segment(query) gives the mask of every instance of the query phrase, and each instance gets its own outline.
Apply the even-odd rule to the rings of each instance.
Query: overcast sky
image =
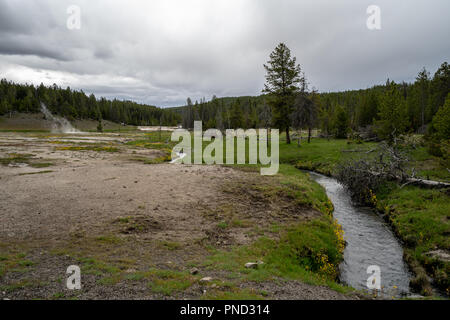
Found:
[[[183,104],[188,96],[194,100],[215,95],[220,96],[260,95],[264,81],[264,64],[273,48],[280,42],[285,42],[297,58],[311,85],[322,91],[332,91],[365,88],[385,82],[388,77],[396,81],[412,81],[423,66],[433,73],[441,63],[450,60],[450,18],[450,0],[444,0],[229,0],[124,0],[120,1],[106,0],[85,1],[79,0],[0,0],[0,78],[29,83],[67,86],[110,98],[128,99],[160,106],[174,106]],[[365,24],[369,16],[366,12],[368,5],[378,5],[381,10],[381,30],[369,30]],[[67,7],[77,5],[81,10],[81,29],[67,29]]]

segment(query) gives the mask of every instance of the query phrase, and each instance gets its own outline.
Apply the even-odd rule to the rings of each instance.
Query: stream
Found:
[[[409,288],[409,282],[411,275],[406,264],[403,259],[403,249],[387,223],[371,209],[355,206],[345,188],[334,179],[310,171],[311,177],[326,189],[326,193],[333,204],[335,209],[333,215],[342,226],[345,233],[344,237],[347,243],[344,253],[344,260],[340,266],[340,281],[356,289],[367,291],[367,280],[370,275],[366,272],[369,266],[375,265],[380,267],[381,289],[381,295],[399,297],[412,294]]]

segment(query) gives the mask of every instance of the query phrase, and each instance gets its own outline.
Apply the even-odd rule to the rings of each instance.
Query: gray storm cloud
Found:
[[[448,0],[374,0],[311,1],[289,0],[192,0],[112,1],[0,0],[0,77],[20,82],[54,84],[68,86],[111,98],[129,99],[161,106],[173,106],[183,104],[188,95],[194,99],[209,98],[214,94],[218,96],[260,95],[264,80],[263,64],[278,42],[286,42],[306,73],[311,85],[322,91],[330,91],[363,88],[384,82],[388,77],[397,81],[411,81],[423,66],[434,72],[443,61],[449,60],[450,42],[446,40],[450,27],[447,17],[450,7]],[[381,7],[381,30],[371,31],[366,28],[367,8],[371,3]],[[67,9],[72,4],[81,8],[81,30],[70,30],[65,26],[68,18]]]

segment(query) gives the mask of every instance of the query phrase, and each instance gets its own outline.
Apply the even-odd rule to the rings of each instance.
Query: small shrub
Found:
[[[441,145],[439,143],[433,142],[429,142],[427,146],[427,150],[431,156],[432,155],[438,157],[442,157],[443,155],[443,153],[441,149]]]
[[[389,145],[384,143],[379,146],[378,151],[374,156],[369,154],[364,158],[349,161],[338,165],[336,177],[338,181],[346,187],[350,192],[354,200],[360,203],[372,206],[377,206],[377,200],[375,194],[381,188],[391,181],[396,181],[403,182],[410,178],[410,173],[405,170],[407,164],[409,160],[400,144]]]
[[[102,122],[100,119],[98,123],[97,130],[99,132],[103,132],[103,127]]]
[[[414,290],[421,293],[421,294],[426,295],[428,296],[432,294],[432,291],[429,282],[425,273],[421,273],[412,278],[410,282],[410,287]]]
[[[224,221],[222,222],[221,222],[217,225],[220,229],[224,229],[228,228],[228,224]]]

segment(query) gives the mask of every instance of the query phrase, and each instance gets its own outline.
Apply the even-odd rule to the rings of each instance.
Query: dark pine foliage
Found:
[[[82,91],[76,91],[69,88],[63,89],[55,85],[47,87],[42,84],[37,87],[27,84],[18,84],[5,80],[1,80],[0,85],[0,115],[7,114],[13,112],[32,113],[36,113],[40,112],[40,102],[45,103],[51,112],[67,118],[71,120],[78,119],[108,120],[118,123],[122,123],[130,125],[176,125],[181,122],[181,116],[173,111],[136,103],[131,101],[109,100],[102,98],[98,99],[92,94],[88,96]]]
[[[359,131],[363,128],[373,127],[373,131],[383,136],[381,140],[393,134],[411,133],[416,132],[425,133],[439,109],[444,106],[445,100],[450,91],[450,65],[444,62],[432,77],[422,69],[414,83],[395,83],[388,81],[383,85],[379,85],[366,89],[338,92],[320,93],[315,104],[317,116],[316,127],[322,129],[323,134],[344,137],[353,131]],[[241,123],[243,128],[267,128],[267,107],[271,99],[269,93],[255,97],[239,97],[215,98],[210,101],[202,100],[191,105],[170,109],[177,113],[190,123],[184,127],[193,127],[193,120],[202,120],[204,128],[215,126],[219,129],[233,128],[237,123]],[[273,120],[277,118],[278,113],[272,107],[270,111],[271,126],[276,126]],[[240,108],[243,112],[238,112],[235,108]],[[237,121],[239,116],[242,121]],[[392,117],[393,113],[397,117]]]

